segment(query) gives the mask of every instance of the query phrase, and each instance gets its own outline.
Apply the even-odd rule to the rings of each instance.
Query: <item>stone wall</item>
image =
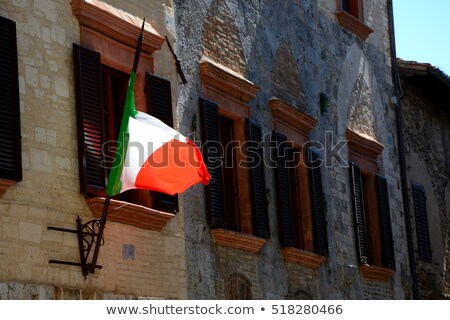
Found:
[[[449,188],[450,166],[450,144],[448,140],[450,133],[450,114],[445,110],[446,100],[438,99],[438,95],[429,92],[410,81],[408,77],[404,77],[401,82],[404,95],[402,99],[403,121],[407,167],[408,182],[423,185],[426,195],[428,222],[432,252],[432,263],[418,261],[418,278],[421,297],[426,299],[448,297],[450,296],[449,286],[450,280],[448,272],[450,228],[450,193]],[[410,212],[414,223],[414,209]],[[410,193],[410,204],[413,209],[412,197]],[[411,193],[411,184],[409,188]]]
[[[174,1],[178,40],[177,51],[189,83],[180,90],[178,116],[181,128],[188,132],[193,119],[198,118],[198,101],[202,94],[198,63],[203,55],[222,60],[217,62],[239,73],[260,88],[255,98],[250,103],[250,117],[261,125],[264,134],[273,130],[273,117],[267,102],[274,95],[316,119],[318,123],[311,133],[311,138],[322,143],[334,143],[345,138],[345,130],[349,126],[359,132],[370,136],[385,146],[380,161],[380,171],[387,178],[393,231],[395,241],[396,271],[392,280],[387,282],[362,280],[358,268],[348,169],[335,163],[323,168],[322,175],[327,210],[326,217],[328,223],[329,257],[318,271],[284,261],[279,243],[274,170],[266,168],[265,172],[269,203],[271,238],[257,255],[236,249],[222,247],[213,243],[204,208],[204,189],[200,186],[194,187],[184,195],[184,199],[194,199],[191,206],[184,206],[188,279],[188,296],[193,299],[224,298],[224,282],[230,275],[239,273],[252,282],[253,298],[264,299],[280,299],[296,297],[306,297],[324,299],[369,299],[390,298],[403,299],[411,297],[411,281],[409,274],[406,239],[397,161],[394,112],[389,102],[393,91],[391,77],[386,9],[385,0],[364,1],[365,21],[374,31],[366,41],[362,41],[337,23],[335,1],[300,1],[290,0],[273,2],[224,0],[206,1]],[[217,45],[222,52],[211,54],[211,43]],[[347,148],[343,148],[342,156],[347,159]],[[219,34],[223,37],[215,42],[211,40]],[[212,24],[218,18],[222,24]],[[233,51],[236,56],[228,57]],[[197,125],[196,136],[200,132]],[[321,109],[321,96],[324,103]]]
[[[49,259],[79,262],[78,240],[75,234],[46,230],[49,225],[75,230],[77,215],[85,222],[94,218],[79,189],[79,182],[74,77],[72,53],[72,43],[80,44],[80,32],[78,20],[72,13],[70,1],[7,0],[0,3],[0,15],[16,22],[19,72],[23,171],[23,180],[7,190],[0,199],[0,298],[62,298],[77,299],[85,296],[85,291],[96,298],[119,296],[140,296],[166,298],[186,298],[186,269],[183,234],[184,225],[182,213],[175,217],[161,232],[146,230],[120,223],[108,222],[105,231],[105,245],[100,249],[99,263],[104,268],[84,279],[80,267],[55,264],[49,264]],[[145,17],[161,35],[174,39],[172,1],[161,2],[123,1],[106,1],[131,14],[141,18]],[[176,107],[177,77],[172,55],[164,43],[162,49],[154,54],[155,74],[172,81],[173,103]],[[131,256],[122,250],[127,247],[135,250]]]

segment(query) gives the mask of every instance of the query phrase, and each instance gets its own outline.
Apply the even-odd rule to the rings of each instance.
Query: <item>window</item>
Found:
[[[389,199],[386,179],[378,174],[379,169],[377,159],[384,147],[377,142],[363,137],[347,128],[347,137],[349,150],[350,170],[350,180],[352,188],[352,194],[353,210],[355,221],[355,231],[356,235],[359,261],[362,266],[362,273],[364,277],[383,280],[390,279],[395,269],[395,262],[389,204]]]
[[[422,261],[430,263],[432,262],[432,254],[428,224],[428,220],[426,204],[426,197],[424,187],[415,183],[412,183],[412,193],[414,208],[416,229],[417,243],[419,258]]]
[[[200,71],[203,82],[203,93],[206,99],[200,99],[201,122],[204,159],[211,175],[211,180],[206,190],[206,200],[209,224],[211,225],[214,241],[218,244],[241,249],[257,253],[270,235],[267,211],[265,180],[261,144],[262,139],[261,128],[254,122],[249,120],[248,101],[256,95],[257,88],[250,82],[224,67],[204,58],[200,64]]]
[[[337,8],[336,15],[339,23],[345,28],[352,32],[356,35],[362,40],[366,40],[373,30],[364,23],[364,19],[363,0],[337,0]]]
[[[316,120],[277,99],[271,99],[270,104],[275,120],[275,131],[272,139],[275,144],[273,150],[273,158],[276,162],[277,197],[278,211],[279,234],[285,260],[306,265],[317,269],[324,260],[328,250],[324,203],[321,178],[320,158],[318,153],[313,149],[307,147],[309,133],[316,124]]]
[[[356,18],[360,20],[364,20],[363,19],[362,0],[340,0],[341,6],[341,10],[342,10],[348,13]]]
[[[79,131],[78,135],[81,177],[80,182],[81,191],[87,196],[104,196],[107,176],[109,172],[108,165],[114,156],[114,142],[118,136],[129,77],[127,73],[101,63],[101,54],[74,44],[74,55],[76,79],[78,125]],[[147,73],[146,80],[146,89],[149,105],[144,112],[148,112],[173,126],[170,93],[170,82]],[[166,211],[172,212],[176,211],[177,202],[175,197],[154,192],[152,198],[149,191],[141,190],[129,190],[112,198],[114,199]],[[106,141],[108,147],[103,147]]]
[[[16,27],[15,22],[0,16],[0,115],[0,196],[10,186],[22,180],[21,149],[20,113],[19,102],[18,67],[16,32]]]

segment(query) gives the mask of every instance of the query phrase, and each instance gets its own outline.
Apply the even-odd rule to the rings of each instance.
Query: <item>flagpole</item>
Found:
[[[99,228],[93,256],[92,261],[89,272],[91,273],[95,273],[96,264],[98,259],[99,251],[101,245],[102,239],[107,217],[109,204],[110,204],[111,196],[107,195],[105,199],[104,208],[103,206],[102,216],[100,220]],[[145,18],[144,17],[140,33],[138,37],[136,49],[133,63],[132,72],[136,73],[140,55],[140,53],[143,41],[144,35]]]

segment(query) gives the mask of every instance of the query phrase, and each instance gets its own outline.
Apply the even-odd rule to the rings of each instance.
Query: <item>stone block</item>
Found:
[[[37,224],[25,222],[20,221],[22,222],[19,222],[19,239],[22,240],[37,243],[41,243],[42,239],[42,226],[41,224]]]

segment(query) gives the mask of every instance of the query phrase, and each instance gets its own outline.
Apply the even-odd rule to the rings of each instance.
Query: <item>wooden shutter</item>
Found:
[[[311,192],[312,210],[315,230],[314,231],[314,240],[316,251],[319,254],[324,256],[328,254],[328,250],[327,229],[325,215],[324,197],[323,193],[321,173],[321,168],[319,164],[320,156],[314,149],[308,148],[308,164],[310,179]]]
[[[148,106],[148,113],[159,119],[167,125],[173,128],[173,122],[172,105],[170,81],[158,77],[149,73],[146,73],[146,90]],[[154,209],[173,213],[178,211],[178,195],[169,195],[158,192],[152,192],[153,196],[153,207]]]
[[[432,262],[432,252],[431,248],[427,214],[426,203],[426,197],[424,188],[420,185],[413,183],[412,186],[412,192],[414,208],[415,216],[416,229],[418,250],[420,260],[426,262]]]
[[[76,98],[78,137],[79,168],[80,172],[80,187],[81,193],[91,195],[96,195],[100,196],[105,195],[105,180],[106,174],[104,166],[102,166],[103,157],[102,146],[104,139],[103,98],[101,65],[99,53],[82,47],[73,43],[74,66]]]
[[[213,159],[223,159],[222,150],[220,144],[219,123],[218,106],[213,102],[204,99],[200,99],[201,125],[202,125],[203,157],[211,177],[209,184],[206,188],[206,198],[209,224],[213,227],[225,227],[225,216],[223,200],[223,187],[222,166]]]
[[[0,16],[0,179],[5,179],[17,181],[22,181],[21,144],[20,109],[19,104],[18,64],[16,33],[16,26],[15,22]]]
[[[247,138],[248,142],[247,146],[253,155],[248,154],[251,160],[249,166],[250,164],[251,193],[252,191],[252,215],[255,235],[266,239],[270,238],[269,224],[266,199],[266,190],[264,170],[264,159],[261,145],[262,139],[261,127],[258,124],[251,120],[247,120]]]
[[[357,241],[358,253],[359,260],[361,264],[368,264],[367,234],[366,229],[364,203],[363,196],[363,192],[362,179],[360,169],[358,165],[354,163],[350,162],[350,177],[352,189],[353,210],[354,214],[355,222],[356,237]]]
[[[382,244],[382,248],[383,266],[391,269],[395,269],[395,262],[394,245],[392,233],[391,219],[390,214],[389,197],[386,178],[377,175],[376,179],[378,195],[378,205],[380,213],[381,230]]]
[[[285,135],[277,132],[273,132],[272,139],[275,144],[275,148],[272,149],[274,153],[273,158],[276,159],[276,171],[277,193],[277,202],[279,222],[280,242],[282,246],[295,246],[293,231],[292,211],[290,195],[289,174],[287,166],[286,168],[287,154],[287,139]]]

